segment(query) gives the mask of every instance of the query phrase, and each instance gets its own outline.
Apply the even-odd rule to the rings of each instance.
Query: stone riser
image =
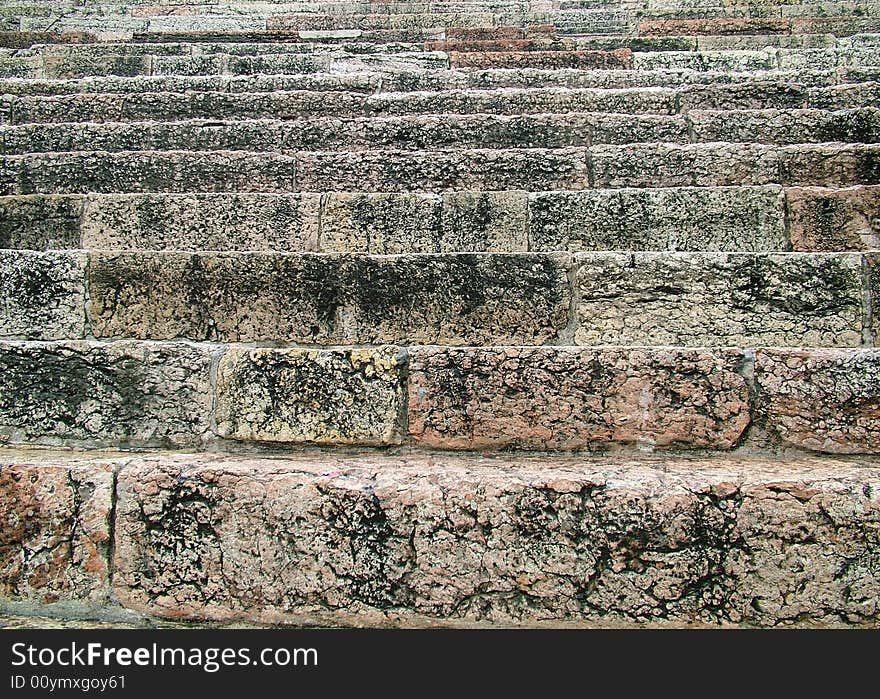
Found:
[[[321,344],[360,344],[671,345],[798,346],[855,347],[871,342],[880,330],[871,297],[880,285],[878,253],[578,253],[461,254],[388,256],[249,253],[2,251],[0,284],[7,298],[0,321],[0,337],[29,339],[130,338]]]
[[[601,51],[451,52],[418,50],[390,53],[375,50],[377,45],[367,44],[370,50],[355,53],[338,48],[323,51],[241,56],[222,53],[194,56],[154,55],[122,55],[101,57],[53,56],[0,57],[0,77],[68,79],[102,75],[137,76],[164,75],[200,75],[321,72],[349,70],[409,70],[458,68],[579,68],[610,69],[631,68],[638,71],[665,70],[725,71],[748,73],[754,71],[875,67],[880,66],[880,49],[875,46],[860,48],[775,49],[744,51],[664,51],[632,52],[628,49]]]
[[[689,85],[738,86],[740,90],[758,89],[758,84],[777,89],[786,84],[790,96],[801,94],[801,101],[793,104],[787,101],[782,106],[797,108],[804,107],[807,89],[880,81],[880,68],[851,69],[843,68],[830,70],[775,71],[765,74],[759,82],[751,75],[712,71],[667,71],[661,70],[638,72],[623,70],[598,71],[522,69],[380,73],[368,71],[342,74],[322,73],[297,75],[213,76],[144,76],[129,78],[122,76],[107,76],[62,80],[0,78],[0,91],[8,95],[37,96],[70,95],[80,93],[107,94],[180,93],[184,92],[255,93],[281,91],[340,91],[360,93],[438,91],[454,89],[531,88],[589,88],[614,89],[660,87],[677,87]]]
[[[456,190],[586,190],[595,188],[764,185],[843,187],[880,184],[880,145],[842,144],[807,144],[792,146],[714,143],[710,144],[635,144],[586,148],[422,151],[379,150],[356,152],[299,152],[294,155],[232,151],[148,151],[52,153],[0,157],[0,195],[103,193],[262,192],[269,193],[343,191],[378,192],[432,192]]]
[[[167,342],[5,342],[0,343],[0,433],[6,443],[99,447],[182,447],[230,450],[291,445],[406,445],[422,449],[483,450],[509,449],[560,450],[657,449],[775,451],[782,447],[841,454],[880,453],[880,423],[876,410],[880,379],[880,350],[806,349],[753,350],[658,347],[500,347],[462,348],[435,346],[303,349]]]
[[[509,115],[580,112],[629,114],[682,115],[694,110],[801,109],[843,110],[859,108],[880,103],[880,83],[874,82],[818,87],[785,84],[773,80],[730,84],[614,89],[592,88],[549,88],[467,89],[426,92],[385,92],[374,94],[340,91],[307,91],[239,93],[218,92],[106,93],[97,95],[78,93],[58,96],[20,95],[7,97],[0,105],[0,124],[15,125],[34,123],[167,121],[191,119],[227,120],[266,119],[278,120],[325,117],[375,117],[453,114],[484,114]]]
[[[880,248],[880,186],[842,189],[765,187],[630,189],[571,192],[454,192],[443,194],[228,194],[39,196],[0,198],[0,247],[37,250],[80,248],[294,252],[365,252],[374,254],[472,252],[526,252],[627,250],[836,252]]]
[[[792,460],[784,463],[755,459],[691,461],[676,459],[594,461],[575,458],[400,458],[330,455],[271,460],[188,456],[68,456],[32,452],[2,454],[0,501],[8,542],[0,559],[1,606],[38,612],[62,605],[89,614],[126,609],[160,618],[298,624],[378,626],[480,623],[500,625],[636,623],[787,625],[877,624],[880,471],[874,463]]]
[[[614,145],[633,143],[694,143],[735,142],[780,145],[835,142],[868,144],[880,142],[880,110],[873,108],[846,110],[777,110],[717,111],[691,110],[684,116],[583,113],[570,112],[563,115],[431,115],[406,117],[326,118],[298,119],[286,121],[216,121],[46,124],[0,127],[0,154],[15,155],[43,152],[167,150],[186,151],[234,150],[272,152],[291,155],[299,151],[361,151],[387,148],[421,150],[443,150],[453,148],[565,148],[573,146]]]

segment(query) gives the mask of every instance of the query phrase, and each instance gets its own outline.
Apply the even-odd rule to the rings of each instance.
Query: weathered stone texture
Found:
[[[85,277],[86,255],[81,252],[0,250],[0,338],[35,339],[81,339],[85,329]]]
[[[25,197],[0,197],[0,248],[44,250],[49,249],[66,249],[79,247],[79,220],[82,214],[82,199],[77,197],[49,196],[29,196]]]
[[[526,251],[527,193],[520,191],[496,192],[474,192],[462,191],[439,194],[397,193],[355,193],[331,192],[325,198],[321,213],[321,252],[367,252],[377,254],[471,252],[509,252]]]
[[[194,190],[206,192],[285,192],[294,190],[296,158],[279,154],[253,153],[228,151],[202,152],[141,151],[112,153],[94,152],[56,153],[0,157],[0,194],[67,193],[190,192]]]
[[[443,192],[441,252],[464,251],[491,252],[518,252],[527,250],[526,232],[528,215],[528,202],[527,193],[523,191],[505,191],[501,192]]]
[[[874,346],[880,346],[880,254],[876,253],[866,255],[868,275],[868,284],[870,296],[870,315],[869,319],[871,323],[870,331]]]
[[[639,253],[632,255],[613,253],[587,253],[577,256],[578,322],[577,344],[632,344],[701,346],[712,345],[754,346],[758,345],[855,347],[861,345],[863,326],[861,256],[853,254],[824,255],[692,253]]]
[[[520,114],[582,112],[599,112],[635,114],[644,113],[674,115],[678,110],[676,102],[678,96],[675,90],[658,87],[626,89],[561,88],[552,87],[541,89],[457,89],[438,92],[404,92],[374,95],[367,100],[371,113],[378,114],[461,113]]]
[[[729,448],[736,443],[749,421],[748,394],[744,379],[736,371],[742,356],[737,352],[676,349],[474,348],[412,348],[409,371],[409,431],[418,444],[429,447],[472,449],[506,447],[541,449],[602,448],[614,443],[686,448]]]
[[[757,351],[755,361],[755,377],[759,395],[758,416],[767,428],[785,443],[816,451],[847,454],[858,453],[880,453],[880,350],[838,350],[788,351],[768,349]]]
[[[846,144],[818,145],[807,144],[784,147],[779,154],[781,183],[788,185],[819,185],[829,187],[846,187],[856,185],[880,184],[880,144]]]
[[[658,143],[660,144],[632,144],[620,146],[595,146],[589,150],[595,173],[595,186],[607,188],[630,187],[728,186],[769,184],[779,182],[779,156],[773,147],[756,144],[695,144],[691,145]]]
[[[876,623],[880,593],[878,546],[880,472],[873,467],[802,461],[726,460],[701,464],[676,458],[650,461],[558,459],[550,469],[543,459],[415,457],[353,460],[326,455],[317,460],[216,460],[201,466],[199,457],[147,457],[119,474],[114,589],[122,604],[162,617],[273,622],[375,625],[480,621],[498,624],[608,620],[728,623],[741,622],[768,626],[801,623]]]
[[[774,109],[770,110],[711,111],[693,110],[687,114],[695,141],[702,142],[718,141],[788,145],[806,143],[844,142],[855,143],[875,143],[880,141],[880,110],[872,108],[833,111],[800,109],[796,110]]]
[[[180,343],[155,343],[124,342],[105,344],[88,342],[40,343],[7,342],[0,345],[0,439],[5,442],[61,445],[168,446],[198,445],[208,430],[208,419],[212,400],[209,383],[210,355],[206,348]]]
[[[401,351],[394,346],[367,349],[229,349],[222,356],[218,370],[216,419],[220,436],[237,440],[272,442],[311,442],[325,444],[389,444],[400,442],[398,423],[404,398],[402,377],[405,363]]]
[[[560,255],[428,255],[396,256],[144,253],[94,252],[90,266],[91,317],[94,334],[99,337],[180,338],[236,342],[268,340],[317,344],[543,344],[552,341],[567,324],[570,295],[567,278],[568,258]]]
[[[575,192],[543,192],[529,195],[530,250],[600,251],[607,250],[757,251],[786,249],[787,243],[784,227],[781,188],[777,186],[762,187],[638,189],[624,189]]]
[[[786,189],[786,198],[792,247],[796,250],[821,252],[830,251],[863,250],[880,248],[880,186],[858,186],[839,190],[821,187],[799,188]]]
[[[588,50],[572,51],[541,51],[537,50],[517,51],[449,51],[450,64],[455,68],[519,68],[556,69],[560,68],[581,69],[610,69],[619,68],[626,69],[631,67],[633,54],[630,49],[623,48],[609,51],[592,51]]]
[[[789,33],[791,19],[779,17],[720,17],[716,18],[682,19],[650,20],[640,22],[638,26],[639,35],[654,36],[683,35],[687,36],[700,35],[714,35],[747,34],[745,35]]]
[[[297,187],[303,191],[348,190],[375,192],[429,191],[462,189],[495,190],[520,189],[584,189],[590,187],[586,153],[583,148],[565,149],[496,150],[488,149],[433,151],[384,151],[301,153],[297,155]]]
[[[0,596],[10,600],[41,603],[66,602],[107,603],[109,595],[108,559],[110,543],[113,465],[111,461],[59,458],[57,463],[41,461],[26,452],[15,454],[4,452],[0,456],[0,539]]]
[[[321,252],[366,252],[380,254],[391,254],[441,251],[441,223],[442,197],[436,194],[380,194],[331,192],[326,197],[321,210]]]
[[[163,250],[167,249],[228,251],[235,250],[296,251],[312,251],[317,249],[320,194],[180,194],[154,195],[106,195],[89,197],[82,222],[82,245],[87,248]]]

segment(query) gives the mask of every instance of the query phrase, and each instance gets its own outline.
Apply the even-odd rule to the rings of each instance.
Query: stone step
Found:
[[[363,252],[375,254],[412,253],[639,250],[765,252],[790,250],[828,252],[880,249],[880,187],[782,189],[777,186],[750,187],[586,190],[578,192],[448,192],[444,194],[383,193],[229,194],[65,195],[0,197],[0,247],[17,249],[113,249],[298,252]]]
[[[7,298],[0,321],[0,337],[16,339],[79,339],[84,337],[237,342],[285,342],[305,344],[541,344],[628,345],[856,347],[871,343],[878,330],[878,318],[872,318],[872,296],[880,282],[877,253],[585,252],[572,256],[565,253],[458,253],[379,256],[345,254],[147,251],[40,251],[0,250],[1,284]]]
[[[513,88],[461,89],[368,94],[345,91],[316,91],[306,90],[251,93],[210,92],[68,94],[55,96],[33,95],[9,95],[0,105],[0,124],[17,125],[32,123],[84,122],[171,121],[186,119],[292,119],[310,117],[396,116],[426,114],[488,114],[507,115],[578,112],[673,115],[691,110],[796,109],[850,110],[880,103],[880,82],[813,87],[767,80],[730,84],[671,87],[609,89],[601,88]]]
[[[97,248],[179,250],[405,253],[639,250],[765,252],[792,250],[806,252],[838,252],[880,249],[880,187],[862,186],[843,189],[752,187],[587,190],[576,192],[448,192],[444,194],[381,193],[279,194],[161,194],[135,195],[36,195],[0,198],[0,247],[17,249]]]
[[[276,458],[159,453],[121,454],[7,449],[2,452],[0,507],[9,526],[0,580],[6,602],[36,614],[59,607],[90,612],[120,609],[174,621],[342,626],[692,625],[804,626],[876,625],[879,588],[876,573],[880,472],[873,458],[787,457],[655,457],[416,455],[397,456],[371,453],[289,455]]]
[[[379,346],[369,347],[281,348],[125,340],[121,341],[0,342],[0,430],[6,443],[101,447],[276,448],[280,445],[399,445],[425,449],[492,450],[713,450],[776,454],[783,448],[838,454],[878,454],[880,427],[876,410],[880,373],[880,351],[873,349],[761,349],[653,347],[509,347]]]
[[[880,67],[880,46],[801,49],[647,51],[630,53],[630,49],[522,52],[519,62],[513,61],[518,52],[508,51],[479,53],[426,51],[418,44],[390,45],[367,43],[358,45],[327,46],[303,44],[306,49],[290,53],[274,53],[255,56],[220,53],[192,55],[146,54],[127,52],[96,57],[93,53],[56,55],[22,55],[0,56],[0,77],[71,79],[100,75],[138,76],[143,75],[182,75],[251,74],[263,72],[290,74],[348,69],[376,69],[384,66],[389,69],[448,68],[451,60],[453,67],[528,67],[543,68],[588,67],[597,69],[632,68],[639,71],[668,70],[747,72],[819,68],[828,70],[840,67]]]
[[[623,69],[632,67],[633,53],[628,49],[617,49],[610,51],[542,51],[538,50],[520,51],[479,51],[452,52],[448,53],[450,68],[534,68],[549,69],[564,68],[587,69]]]
[[[876,46],[878,34],[861,34],[838,38],[831,34],[746,34],[643,36],[621,34],[557,36],[551,25],[541,27],[455,28],[433,28],[390,30],[305,30],[223,33],[219,32],[135,33],[127,44],[99,43],[99,36],[83,32],[0,32],[0,49],[30,49],[33,55],[92,56],[124,51],[129,55],[164,53],[176,47],[177,55],[200,55],[206,53],[228,53],[233,56],[308,50],[309,46],[332,45],[342,48],[353,45],[363,52],[365,44],[375,45],[377,51],[388,44],[430,44],[433,50],[464,50],[457,47],[486,42],[508,50],[516,42],[537,46],[547,44],[555,48],[606,50],[628,48],[634,51],[703,50],[756,50],[770,47],[796,49],[845,48]],[[58,45],[90,44],[90,50]]]
[[[540,625],[742,623],[761,626],[877,624],[876,536],[880,471],[871,458],[642,457],[314,454],[271,458],[155,453],[128,455],[7,449],[0,455],[4,477],[0,506],[11,524],[0,580],[6,600],[40,613],[52,599],[71,609],[125,609],[170,620],[371,626]],[[49,559],[45,551],[60,540],[71,542]],[[33,522],[36,535],[19,522]]]
[[[446,151],[385,150],[328,152],[302,151],[292,155],[238,151],[90,151],[0,156],[0,195],[43,194],[171,192],[272,192],[346,191],[383,192],[469,190],[501,191],[515,189],[541,190],[637,187],[720,186],[778,184],[789,186],[817,186],[842,187],[880,184],[880,144],[801,144],[793,146],[713,143],[703,144],[638,143],[619,146],[603,145],[554,149],[466,149]]]
[[[867,31],[876,31],[879,14],[869,18],[849,16],[821,17],[742,17],[736,18],[724,17],[684,19],[651,19],[639,22],[637,28],[637,34],[644,36],[690,36],[713,35],[764,35],[787,34],[829,34],[839,36],[849,36]]]
[[[115,56],[99,59],[89,58],[73,59],[35,56],[27,57],[0,58],[0,77],[69,79],[98,75],[118,75],[127,77],[157,75],[248,75],[262,73],[294,74],[352,70],[398,70],[445,69],[449,67],[449,57],[444,53],[423,51],[415,46],[416,50],[393,53],[373,52],[352,53],[341,49],[319,53],[306,53],[270,54],[258,56],[238,56],[223,54],[214,54],[203,56],[153,56],[149,55]]]
[[[755,85],[755,77],[738,73],[711,71],[667,71],[663,70],[636,72],[629,70],[583,71],[572,69],[546,70],[526,68],[518,69],[403,71],[392,73],[361,71],[354,73],[320,73],[295,75],[204,76],[105,76],[76,79],[30,79],[0,78],[0,92],[9,95],[61,95],[83,93],[162,93],[207,92],[252,93],[283,91],[412,92],[456,89],[529,88],[585,88],[618,89],[645,87],[673,87],[691,85]],[[761,74],[761,85],[787,86],[789,93],[806,88],[880,81],[880,69],[840,69],[826,70],[769,71]],[[792,106],[804,106],[804,101]]]
[[[595,144],[740,142],[783,145],[827,142],[880,143],[880,110],[874,108],[833,111],[821,110],[765,110],[719,111],[691,110],[686,116],[583,113],[516,115],[432,115],[352,118],[320,117],[284,121],[260,120],[95,123],[85,122],[0,126],[0,154],[13,155],[42,152],[164,150],[199,151],[230,150],[275,152],[289,155],[304,150],[360,151],[387,148],[421,150],[438,150],[454,148],[562,148]]]

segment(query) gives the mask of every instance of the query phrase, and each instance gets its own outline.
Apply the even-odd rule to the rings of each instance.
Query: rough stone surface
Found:
[[[736,371],[743,356],[738,352],[676,349],[478,348],[413,348],[409,368],[409,431],[418,444],[429,447],[470,449],[508,447],[535,449],[602,448],[614,443],[686,448],[731,448],[749,423],[748,393],[745,381]]]
[[[108,561],[110,545],[113,461],[58,459],[59,463],[40,463],[26,452],[16,456],[3,451],[0,455],[0,519],[3,523],[0,533],[0,596],[11,600],[41,603],[68,602],[106,603],[109,595]]]
[[[812,109],[785,110],[781,109],[765,110],[712,111],[692,110],[687,114],[695,141],[702,142],[719,141],[789,145],[793,144],[834,142],[875,143],[880,141],[880,110],[872,108],[831,111]]]
[[[585,253],[577,257],[578,317],[577,343],[583,345],[606,344],[683,345],[687,346],[728,345],[747,347],[759,345],[855,347],[861,345],[863,326],[861,256],[854,254],[827,255],[695,253],[638,253],[631,255],[608,253]]]
[[[0,197],[0,248],[27,249],[39,250],[75,248],[79,246],[79,220],[82,214],[82,200],[77,197],[49,196],[30,196],[26,197]]]
[[[56,123],[29,124],[0,128],[6,156],[41,152],[155,150],[211,151],[230,150],[293,153],[301,150],[354,151],[383,149],[414,150],[437,150],[447,148],[559,148],[596,144],[619,144],[635,142],[689,142],[688,124],[682,116],[643,114],[614,114],[582,112],[561,114],[472,114],[412,115],[377,117],[320,117],[280,121],[270,119],[221,121],[200,119],[169,122]],[[778,117],[773,121],[763,112],[757,112],[753,119],[729,126],[725,135],[740,133],[739,141],[752,131],[788,144],[799,134],[816,134],[811,140],[876,140],[875,110],[850,110],[841,114],[817,113],[812,122],[799,127]],[[718,140],[715,113],[701,112],[700,141]],[[697,128],[696,111],[690,115]]]
[[[640,22],[638,26],[639,35],[654,36],[682,35],[689,36],[698,35],[753,34],[764,34],[789,33],[791,19],[779,17],[725,17],[721,18],[651,20]]]
[[[321,210],[321,252],[365,252],[379,254],[390,254],[428,252],[439,252],[442,248],[442,230],[441,223],[442,197],[436,194],[381,194],[330,192],[326,197]]]
[[[88,199],[81,226],[83,247],[89,248],[162,250],[166,249],[231,251],[238,250],[293,251],[312,251],[317,249],[320,194],[154,194],[150,195],[111,195],[93,196]]]
[[[880,144],[846,144],[816,145],[807,144],[784,147],[779,154],[781,183],[788,185],[818,185],[830,187],[846,187],[856,185],[880,184]]]
[[[189,192],[195,189],[206,192],[287,192],[295,189],[295,158],[275,153],[221,152],[183,152],[139,151],[114,153],[94,152],[57,153],[0,157],[0,194],[69,193]]]
[[[755,376],[759,399],[758,411],[759,419],[786,444],[817,451],[843,454],[880,453],[880,350],[849,350],[782,351],[767,349],[757,351],[755,359]]]
[[[373,192],[436,191],[462,189],[497,190],[520,189],[584,189],[590,186],[585,149],[579,148],[563,149],[496,150],[490,149],[431,151],[380,151],[313,153],[300,153],[297,157],[297,186],[301,191],[355,190]]]
[[[880,248],[880,186],[856,186],[838,190],[824,187],[790,188],[786,190],[786,198],[792,247],[796,250],[821,252],[830,251],[863,250]]]
[[[402,375],[405,362],[401,351],[395,347],[379,347],[367,349],[229,349],[222,356],[218,370],[216,419],[220,436],[237,440],[273,442],[311,442],[325,444],[392,444],[400,441],[398,424],[404,398]]]
[[[632,54],[631,49],[616,49],[611,51],[538,51],[534,50],[524,51],[451,51],[449,55],[452,68],[519,68],[526,67],[548,69],[563,68],[590,69],[631,68]]]
[[[768,626],[807,623],[877,623],[880,470],[869,464],[736,459],[702,463],[675,457],[649,461],[561,459],[549,467],[545,457],[454,460],[432,457],[385,459],[325,457],[243,461],[159,456],[143,460],[120,473],[115,552],[115,593],[126,606],[166,618],[369,625],[478,621],[503,625],[610,619],[719,623],[740,622]]]
[[[660,143],[656,144],[632,144],[621,146],[596,146],[590,149],[595,176],[595,186],[606,188],[629,187],[658,187],[760,185],[779,182],[779,156],[773,147],[755,144],[699,144],[687,145]]]
[[[86,255],[81,252],[0,250],[0,338],[35,339],[79,339],[83,337],[85,327],[85,277]]]
[[[206,348],[180,343],[161,343],[122,342],[107,344],[88,342],[44,343],[5,342],[0,345],[0,441],[11,443],[98,446],[178,446],[199,444],[207,431],[212,398],[209,384],[210,354]]]
[[[868,278],[868,282],[870,297],[870,313],[868,319],[871,325],[870,330],[871,336],[874,346],[880,346],[880,254],[874,253],[866,255]]]
[[[94,334],[99,337],[182,338],[236,342],[268,340],[317,344],[543,344],[552,341],[567,324],[570,295],[567,278],[568,258],[563,255],[473,255],[413,255],[382,257],[335,255],[217,254],[94,252],[90,266],[91,319]]]
[[[575,192],[544,192],[529,195],[529,232],[531,250],[599,251],[604,250],[759,251],[783,250],[788,246],[784,225],[781,187],[776,186],[763,187],[636,189],[622,189]]]
[[[528,197],[525,191],[505,191],[501,192],[447,192],[443,194],[441,252],[461,251],[494,252],[512,252],[525,251],[527,247],[526,233],[528,216]]]

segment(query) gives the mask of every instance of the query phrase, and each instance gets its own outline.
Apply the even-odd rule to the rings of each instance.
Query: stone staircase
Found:
[[[378,2],[16,0],[0,7],[0,544],[0,612],[66,618],[317,625],[877,625],[880,618],[880,145],[880,3],[871,1],[617,0]]]

